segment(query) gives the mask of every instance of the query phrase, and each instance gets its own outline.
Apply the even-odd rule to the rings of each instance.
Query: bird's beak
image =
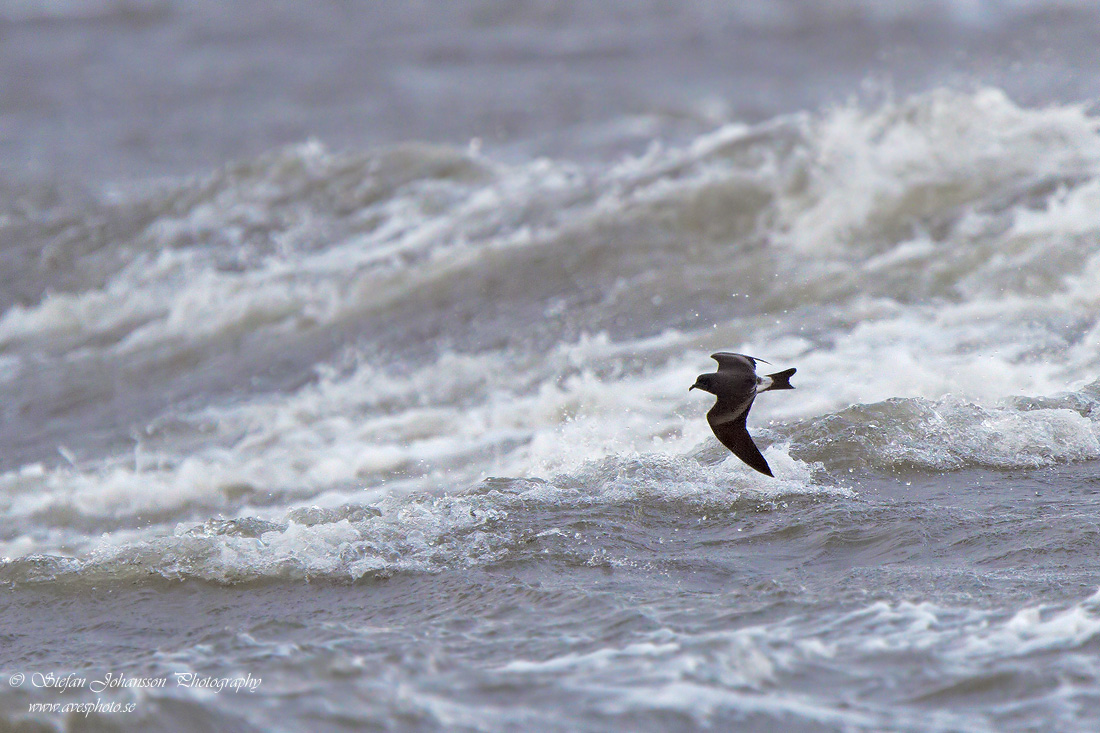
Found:
[[[697,387],[698,387],[698,382],[697,382],[690,387],[689,388],[689,392]]]

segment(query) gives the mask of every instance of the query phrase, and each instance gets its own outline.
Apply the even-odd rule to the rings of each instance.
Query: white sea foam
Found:
[[[709,512],[729,512],[737,507],[781,509],[789,499],[801,496],[852,497],[850,489],[813,484],[809,468],[781,454],[769,451],[778,479],[767,479],[731,459],[717,465],[703,465],[693,456],[669,457],[658,453],[612,456],[557,475],[550,479],[490,479],[461,491],[426,493],[390,486],[381,491],[329,491],[310,504],[295,504],[292,497],[282,497],[275,506],[242,506],[238,520],[181,521],[174,526],[159,525],[82,538],[60,528],[48,536],[20,537],[6,544],[13,558],[33,552],[66,552],[78,554],[80,578],[157,573],[170,578],[195,577],[226,584],[263,578],[324,578],[346,580],[404,571],[427,572],[486,564],[532,550],[531,539],[540,537],[545,546],[588,557],[590,562],[614,564],[631,560],[610,555],[598,546],[578,545],[552,526],[577,511],[604,508],[651,506],[656,512],[672,506],[704,516]],[[45,573],[35,564],[21,580],[55,579],[52,564]],[[179,499],[160,489],[163,515]],[[12,510],[25,511],[29,500],[24,494]],[[69,507],[63,510],[79,519],[81,507]],[[64,515],[58,507],[51,507],[55,520]]]
[[[909,466],[939,470],[950,470],[970,466],[983,466],[999,468],[1030,468],[1100,457],[1100,443],[1096,421],[1072,409],[1054,406],[1023,410],[1015,406],[985,407],[950,396],[936,401],[894,398],[883,402],[857,406],[803,423],[792,429],[792,455],[805,460],[818,460],[835,467],[857,465],[887,468]]]
[[[313,142],[270,155],[256,166],[229,167],[204,181],[188,184],[164,203],[164,214],[127,245],[137,253],[130,264],[116,273],[103,287],[79,293],[52,293],[33,306],[14,305],[0,320],[0,345],[39,341],[111,339],[124,353],[170,341],[194,341],[272,326],[291,329],[329,321],[367,309],[469,258],[463,251],[470,245],[505,247],[528,242],[534,233],[563,216],[555,204],[569,211],[570,203],[586,185],[573,166],[537,161],[525,167],[490,169],[473,156],[426,146],[411,146],[351,160],[332,156]],[[311,186],[327,187],[336,201],[314,206]],[[360,204],[349,213],[330,209]],[[430,260],[427,273],[416,266]],[[317,247],[318,237],[331,239]]]
[[[516,660],[502,667],[501,674],[546,678],[577,689],[598,688],[605,712],[619,714],[656,709],[675,711],[706,722],[725,709],[742,715],[763,712],[858,729],[878,729],[901,723],[906,727],[937,730],[986,730],[989,708],[942,712],[932,717],[889,703],[878,704],[866,699],[835,707],[835,691],[805,690],[799,684],[799,676],[827,670],[839,680],[853,681],[863,689],[879,667],[866,662],[889,656],[912,660],[912,680],[900,677],[913,695],[927,688],[930,675],[946,691],[1000,671],[1013,672],[1021,659],[1034,659],[1036,664],[1050,664],[1050,651],[1064,652],[1054,663],[1085,685],[1085,675],[1095,682],[1100,670],[1091,660],[1087,646],[1100,632],[1096,597],[1057,607],[1025,606],[1012,614],[980,609],[946,607],[929,602],[877,602],[843,613],[790,615],[783,620],[719,632],[692,634],[663,629],[626,644],[563,654],[547,660]],[[1049,695],[1056,699],[1064,693],[1056,690]],[[1037,698],[1049,693],[1036,690]]]
[[[330,494],[348,502],[368,489],[410,487],[460,492],[489,475],[560,477],[569,485],[590,483],[601,500],[630,499],[639,491],[674,499],[708,495],[717,480],[759,491],[800,491],[813,484],[812,467],[791,458],[780,445],[765,449],[778,478],[769,484],[734,458],[705,469],[686,456],[702,443],[715,442],[701,414],[710,406],[685,389],[693,377],[689,359],[640,361],[643,347],[660,354],[683,338],[668,334],[630,348],[599,335],[563,345],[512,374],[497,367],[502,361],[518,367],[517,357],[509,353],[443,354],[437,362],[405,373],[388,373],[363,360],[348,372],[330,371],[292,395],[267,396],[229,407],[205,409],[175,424],[174,433],[161,439],[156,429],[131,457],[30,471],[15,471],[1,476],[9,516],[70,515],[77,517],[174,517],[201,508],[217,510],[236,505],[275,506]],[[204,437],[199,448],[173,449],[173,439],[182,429]]]
[[[979,658],[1000,659],[1053,651],[1080,650],[1082,654],[1089,655],[1088,649],[1081,649],[1100,634],[1100,589],[1093,595],[1077,603],[1062,607],[1042,605],[1024,607],[1010,617],[982,627],[971,634],[959,651],[960,656]]]
[[[776,694],[773,686],[780,674],[788,673],[823,651],[818,644],[791,639],[780,626],[776,635],[760,626],[700,635],[679,634],[666,629],[652,633],[644,640],[617,647],[607,647],[584,653],[570,653],[544,661],[514,660],[498,670],[505,675],[542,676],[582,688],[595,685],[601,692],[600,710],[613,715],[658,709],[686,713],[696,720],[706,721],[722,710],[736,710],[742,715],[753,712],[789,715],[822,723],[870,723],[872,718],[859,711],[840,712],[803,694]]]
[[[877,602],[837,620],[829,625],[827,635],[836,655],[842,657],[851,654],[912,651],[944,655],[954,674],[988,673],[988,665],[1010,663],[1013,659],[1041,654],[1052,651],[1076,651],[1088,655],[1087,646],[1100,632],[1100,592],[1078,602],[1060,605],[1026,605],[1008,616],[996,611],[945,608],[932,603],[899,603]]]
[[[826,251],[854,259],[897,244],[888,235],[891,223],[904,224],[904,219],[950,212],[953,206],[981,203],[986,195],[1012,182],[1093,171],[1100,157],[1096,120],[1081,107],[1069,106],[1034,110],[1017,107],[1000,90],[986,89],[971,95],[937,92],[886,105],[869,113],[854,106],[841,108],[812,123],[809,176],[801,195],[789,195],[783,202],[783,236],[776,240],[806,255]]]

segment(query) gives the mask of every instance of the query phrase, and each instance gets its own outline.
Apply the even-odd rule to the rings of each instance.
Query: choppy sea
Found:
[[[0,0],[0,731],[1098,731],[1100,720],[1100,119],[1094,104],[1100,11],[1076,2],[587,3],[376,4],[143,0]],[[762,394],[749,425],[777,477],[756,474],[717,443],[704,418],[712,399],[688,388],[718,350],[741,351],[797,371],[794,391]]]

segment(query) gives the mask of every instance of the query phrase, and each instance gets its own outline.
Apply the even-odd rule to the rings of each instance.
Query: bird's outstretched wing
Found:
[[[747,370],[751,373],[755,373],[755,367],[757,362],[768,363],[767,361],[742,354],[729,352],[716,352],[710,356],[718,363],[720,371],[733,369],[739,371]]]
[[[731,406],[721,400],[707,413],[708,422],[719,441],[744,462],[754,469],[769,476],[774,476],[769,465],[753,441],[747,430],[747,416],[754,398],[750,398],[743,405]]]

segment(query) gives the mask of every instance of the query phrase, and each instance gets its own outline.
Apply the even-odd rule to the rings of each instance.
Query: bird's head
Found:
[[[717,394],[713,380],[717,375],[714,373],[706,373],[698,376],[695,383],[689,388],[689,391],[696,388],[712,394]]]

